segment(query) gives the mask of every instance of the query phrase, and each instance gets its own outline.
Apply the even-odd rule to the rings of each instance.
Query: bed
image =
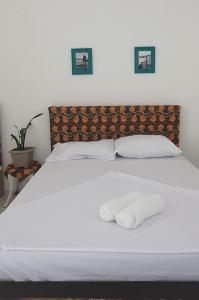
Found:
[[[131,244],[125,253],[116,247],[113,251],[105,251],[107,246],[104,240],[100,240],[102,247],[98,245],[97,251],[92,248],[82,251],[83,246],[79,243],[75,250],[67,249],[69,251],[44,251],[44,249],[32,249],[3,250],[3,240],[0,239],[0,297],[26,297],[105,297],[124,297],[134,299],[158,299],[162,297],[174,299],[191,299],[192,295],[199,294],[199,251],[188,251],[180,253],[165,251],[165,253],[142,253],[129,251]],[[26,186],[10,206],[9,210],[15,210],[28,204],[34,210],[34,204],[39,198],[49,200],[51,196],[67,188],[70,195],[78,190],[81,194],[81,186],[92,180],[96,181],[110,171],[119,172],[159,182],[161,189],[161,184],[167,184],[173,188],[180,187],[186,190],[199,191],[199,171],[181,155],[173,158],[137,159],[118,158],[114,161],[104,161],[88,159],[62,162],[46,162],[39,171]],[[137,106],[81,107],[49,107],[50,119],[51,146],[60,141],[63,142],[81,140],[85,141],[124,136],[134,134],[162,134],[170,138],[175,144],[179,146],[179,128],[180,106]],[[73,242],[70,236],[70,222],[65,230],[68,245]],[[91,230],[90,236],[85,238],[88,244],[94,240],[94,236]],[[48,204],[46,204],[46,214],[42,213],[43,219],[47,224]],[[77,231],[79,225],[77,220],[72,229]],[[192,239],[194,244],[196,239],[194,235]],[[103,233],[108,229],[104,226]],[[191,221],[191,216],[187,219]]]

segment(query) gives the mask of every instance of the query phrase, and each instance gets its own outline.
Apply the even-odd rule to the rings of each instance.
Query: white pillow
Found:
[[[50,161],[60,161],[76,159],[91,158],[98,159],[111,160],[115,160],[115,155],[114,140],[110,139],[103,140],[86,142],[80,141],[73,142],[59,143],[55,144],[54,148],[52,152],[48,158],[45,160]]]
[[[132,135],[134,136],[129,136],[120,138],[116,140],[115,141],[115,145],[116,153],[120,155],[120,156],[132,158],[142,158],[159,157],[176,156],[182,153],[182,151],[170,141],[167,137],[160,135]]]

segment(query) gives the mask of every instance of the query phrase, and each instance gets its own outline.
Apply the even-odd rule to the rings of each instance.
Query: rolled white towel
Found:
[[[105,221],[114,221],[116,216],[119,212],[142,196],[140,193],[133,192],[128,194],[127,194],[119,198],[117,198],[103,204],[100,208],[100,217]]]
[[[139,198],[139,199],[128,206],[126,207],[117,214],[116,219],[117,224],[127,229],[135,228],[146,219],[151,217],[159,213],[163,210],[164,206],[164,202],[161,196],[157,194],[152,194],[152,195]]]

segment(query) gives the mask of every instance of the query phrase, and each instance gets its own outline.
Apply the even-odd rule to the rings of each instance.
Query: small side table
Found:
[[[15,164],[9,164],[4,172],[4,174],[8,180],[9,184],[9,193],[7,198],[3,206],[3,207],[7,207],[9,205],[11,198],[14,194],[18,192],[18,184],[24,180],[25,178],[27,182],[33,177],[36,172],[40,169],[41,165],[38,161],[33,161],[32,166],[28,168],[21,167],[17,168],[13,165]]]

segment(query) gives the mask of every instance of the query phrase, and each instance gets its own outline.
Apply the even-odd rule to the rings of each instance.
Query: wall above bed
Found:
[[[185,154],[195,165],[199,166],[199,154],[198,121],[199,101],[198,77],[199,61],[195,55],[199,49],[198,29],[199,25],[198,11],[199,7],[199,2],[194,0],[161,0],[145,1],[119,0],[66,0],[34,0],[24,1],[1,0],[0,21],[1,50],[0,61],[0,95],[3,151],[4,165],[10,161],[8,150],[14,147],[9,137],[13,124],[21,124],[35,114],[42,111],[46,115],[31,127],[32,133],[28,135],[27,144],[36,146],[35,158],[43,162],[50,152],[50,144],[48,107],[52,105],[58,106],[89,105],[149,105],[176,104],[182,106],[181,115],[180,143]],[[156,74],[134,74],[134,46],[144,46],[147,45],[156,45]],[[72,76],[71,69],[71,48],[92,48],[94,74],[85,76]]]

